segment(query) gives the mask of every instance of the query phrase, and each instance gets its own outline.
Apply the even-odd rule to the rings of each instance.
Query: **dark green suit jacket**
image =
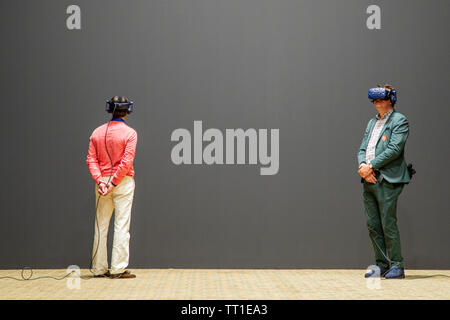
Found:
[[[409,126],[407,118],[402,114],[398,112],[394,109],[384,126],[379,136],[375,151],[375,158],[371,162],[373,170],[379,170],[385,180],[391,183],[407,183],[411,180],[404,157],[404,149],[409,133]],[[366,150],[372,131],[377,120],[375,116],[369,121],[358,153],[358,164],[365,162]],[[385,142],[381,137],[386,136]]]

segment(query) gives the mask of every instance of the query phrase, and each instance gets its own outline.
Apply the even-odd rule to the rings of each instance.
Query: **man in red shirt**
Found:
[[[96,222],[92,260],[92,266],[93,272],[96,277],[106,276],[114,278],[135,278],[136,276],[125,270],[129,262],[129,245],[130,235],[129,231],[132,205],[135,186],[133,162],[137,143],[137,132],[126,124],[125,119],[127,114],[132,113],[132,103],[125,97],[114,96],[108,103],[107,111],[113,114],[112,120],[95,129],[90,138],[89,149],[87,159],[87,164],[92,177],[96,183],[96,201],[97,205]],[[110,271],[108,271],[107,248],[107,238],[109,221],[115,209],[114,230],[114,236]]]

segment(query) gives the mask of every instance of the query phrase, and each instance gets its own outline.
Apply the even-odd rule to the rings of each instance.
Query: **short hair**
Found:
[[[385,83],[387,84],[381,85],[382,84],[377,84],[377,87],[381,88],[382,87],[383,87],[390,90],[395,90],[395,89],[392,85]]]
[[[127,97],[123,96],[115,96],[110,99],[110,101],[113,103],[128,103],[129,101],[129,99]],[[128,114],[127,110],[115,110],[113,114],[113,118],[123,117],[127,115]]]

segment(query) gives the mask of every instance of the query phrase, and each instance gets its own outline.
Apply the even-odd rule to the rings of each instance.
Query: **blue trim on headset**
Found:
[[[132,101],[131,101],[124,103],[114,102],[116,103],[110,102],[112,101],[108,99],[107,101],[106,99],[106,110],[107,112],[111,112],[114,111],[115,108],[119,107],[123,107],[128,106],[127,110],[126,110],[128,114],[132,113],[133,111],[134,102]]]

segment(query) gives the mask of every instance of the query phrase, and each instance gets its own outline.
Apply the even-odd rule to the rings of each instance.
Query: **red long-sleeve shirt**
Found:
[[[89,148],[87,158],[87,165],[94,180],[98,184],[103,176],[111,176],[111,162],[108,156],[107,149],[110,154],[113,166],[112,169],[112,177],[111,181],[114,185],[118,185],[125,176],[134,177],[133,159],[134,160],[137,141],[137,132],[126,124],[121,118],[115,118],[110,122],[106,137],[107,151],[105,147],[105,134],[108,124],[108,122],[95,129],[90,138]]]

